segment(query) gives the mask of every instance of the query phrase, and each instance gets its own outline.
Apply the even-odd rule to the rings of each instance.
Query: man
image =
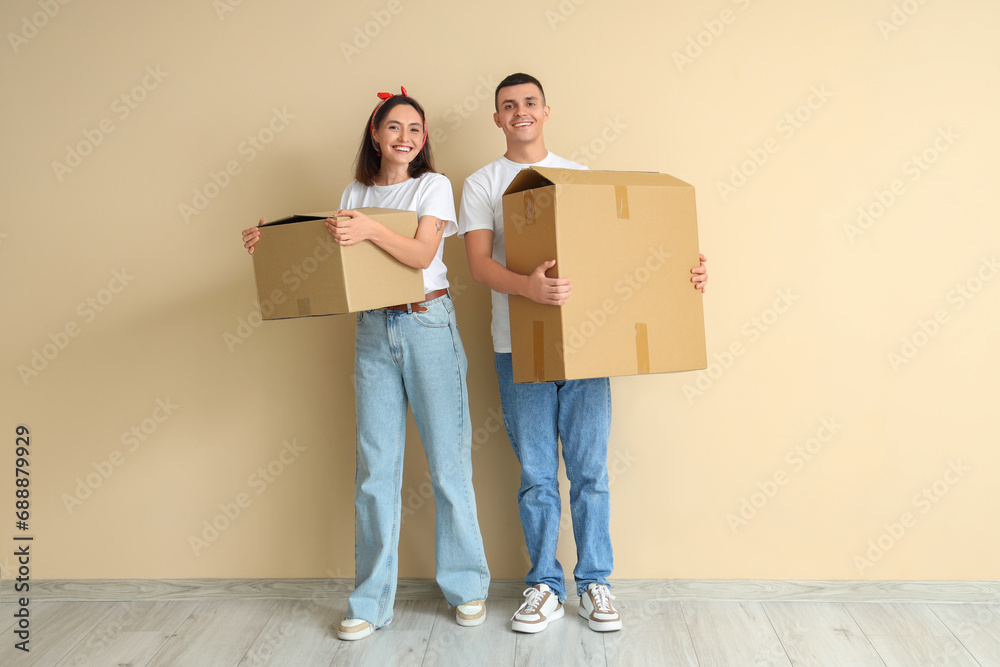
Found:
[[[526,276],[506,269],[502,200],[503,193],[519,170],[531,166],[583,169],[587,168],[546,151],[542,129],[550,116],[540,81],[521,72],[506,77],[496,88],[494,121],[506,137],[507,153],[465,179],[459,218],[459,236],[465,237],[468,260],[473,279],[492,288],[492,332],[505,426],[521,466],[521,485],[518,496],[520,517],[532,566],[526,577],[525,601],[512,619],[513,631],[538,633],[563,616],[566,593],[563,569],[556,557],[561,505],[558,484],[558,438],[562,440],[564,461],[571,486],[570,498],[578,560],[573,574],[580,599],[579,613],[594,631],[620,631],[623,621],[612,603],[608,580],[614,566],[609,528],[609,502],[607,455],[611,416],[610,384],[607,378],[515,385],[512,372],[508,294],[516,294],[543,304],[560,306],[572,295],[572,280],[546,276],[556,261],[545,261]],[[703,263],[692,270],[694,287],[703,291],[708,277]]]

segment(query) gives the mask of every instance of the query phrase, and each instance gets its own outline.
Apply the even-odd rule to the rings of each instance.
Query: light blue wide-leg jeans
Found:
[[[356,520],[356,589],[350,596],[348,617],[363,619],[379,628],[392,620],[398,570],[398,546],[401,517],[402,476],[407,402],[412,410],[428,461],[436,510],[435,537],[436,579],[448,603],[453,606],[487,597],[490,578],[479,527],[472,478],[471,429],[466,381],[467,361],[457,327],[452,300],[446,295],[425,303],[426,312],[375,309],[359,313],[355,345],[355,376],[357,427]]]

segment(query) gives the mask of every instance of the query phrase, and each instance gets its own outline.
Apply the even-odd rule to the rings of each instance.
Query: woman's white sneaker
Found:
[[[343,620],[339,626],[337,635],[339,639],[348,641],[364,639],[374,633],[374,627],[369,623],[361,619],[349,618]]]
[[[517,611],[512,618],[512,630],[519,632],[534,633],[543,631],[551,621],[558,620],[564,616],[564,607],[553,592],[546,584],[540,584],[524,590],[525,601]]]
[[[614,599],[607,585],[596,583],[591,583],[580,599],[580,603],[578,612],[581,617],[587,618],[590,629],[601,632],[622,630],[622,625],[621,617],[610,601]]]
[[[485,602],[482,600],[477,600],[456,606],[456,620],[459,625],[465,627],[473,627],[482,624],[486,618],[486,613]]]

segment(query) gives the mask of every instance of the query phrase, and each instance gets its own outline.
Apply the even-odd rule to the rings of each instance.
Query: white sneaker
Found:
[[[587,618],[590,629],[600,632],[622,630],[622,618],[610,601],[614,598],[607,585],[592,582],[581,597],[578,612],[581,617]]]
[[[339,639],[348,641],[364,639],[374,633],[374,627],[369,623],[361,619],[351,618],[343,620],[339,626],[337,635]]]
[[[471,627],[480,625],[486,620],[486,613],[485,602],[482,600],[476,600],[456,606],[456,620],[459,625],[465,627]]]
[[[548,625],[550,621],[558,620],[564,616],[564,609],[557,597],[546,584],[540,584],[524,590],[525,601],[512,618],[512,630],[527,633],[535,633],[543,631]]]

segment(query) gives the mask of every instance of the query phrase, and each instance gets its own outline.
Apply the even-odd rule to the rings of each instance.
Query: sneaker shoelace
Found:
[[[595,604],[595,610],[600,613],[615,613],[610,601],[616,598],[610,592],[609,587],[602,585],[598,585],[591,588],[592,598]]]
[[[512,617],[512,620],[519,614],[523,612],[530,614],[538,613],[538,608],[542,602],[544,595],[541,590],[531,587],[524,590],[522,594],[526,597],[525,601]]]

